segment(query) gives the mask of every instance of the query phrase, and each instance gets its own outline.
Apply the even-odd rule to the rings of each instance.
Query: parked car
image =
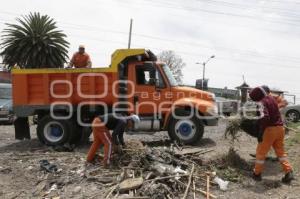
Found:
[[[286,120],[292,122],[298,122],[300,119],[300,105],[288,105],[287,107],[282,110],[282,114],[284,115]]]
[[[216,97],[216,101],[218,108],[218,110],[220,115],[229,116],[233,113],[236,113],[238,108],[238,101],[236,100],[227,99],[222,97]]]
[[[12,124],[14,119],[14,117],[12,105],[12,85],[9,83],[0,83],[0,124]]]

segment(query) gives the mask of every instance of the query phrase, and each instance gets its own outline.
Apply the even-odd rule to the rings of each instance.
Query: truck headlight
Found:
[[[216,97],[214,93],[212,93],[209,95],[210,99],[213,99],[211,100],[215,102],[216,101]]]
[[[214,104],[214,105],[207,108],[207,113],[209,113],[211,115],[218,115],[218,108],[216,104]]]

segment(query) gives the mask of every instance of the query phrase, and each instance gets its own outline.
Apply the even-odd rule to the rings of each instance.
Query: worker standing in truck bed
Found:
[[[119,114],[106,114],[106,115],[95,117],[94,122],[93,120],[92,127],[94,140],[92,145],[88,153],[87,160],[88,162],[92,162],[99,147],[102,143],[104,146],[104,157],[103,164],[105,167],[109,166],[112,156],[112,152],[119,153],[125,145],[124,139],[123,137],[126,126],[130,128],[135,124],[139,123],[140,119],[137,115],[126,116]],[[113,130],[112,136],[110,135],[109,130]]]
[[[69,67],[82,68],[91,68],[92,64],[90,57],[85,51],[85,46],[80,44],[78,52],[75,53],[72,58],[70,62]]]

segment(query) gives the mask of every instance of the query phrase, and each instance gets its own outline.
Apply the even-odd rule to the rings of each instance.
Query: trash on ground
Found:
[[[41,160],[39,162],[40,164],[40,168],[45,171],[52,173],[57,172],[58,169],[56,165],[52,164],[50,164],[48,160]]]
[[[219,186],[219,187],[222,191],[226,191],[228,188],[229,181],[225,181],[220,178],[217,176],[213,179],[213,182],[217,183]]]

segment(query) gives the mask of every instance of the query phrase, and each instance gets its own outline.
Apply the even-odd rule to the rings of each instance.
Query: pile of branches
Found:
[[[226,127],[225,134],[225,138],[227,139],[228,137],[231,141],[233,143],[238,140],[238,139],[241,135],[241,132],[244,132],[251,136],[256,138],[258,137],[259,129],[258,119],[248,119],[243,117],[241,118],[230,118]]]
[[[212,182],[213,172],[209,172],[206,167],[201,166],[201,161],[199,158],[200,155],[209,151],[198,148],[191,148],[187,149],[178,147],[172,145],[168,147],[154,147],[132,148],[128,148],[124,150],[122,155],[116,157],[114,165],[118,165],[118,170],[111,170],[111,172],[119,171],[118,175],[114,175],[117,177],[108,185],[110,185],[105,194],[105,198],[149,198],[153,199],[174,198],[199,198],[200,193],[208,198],[216,198],[216,196],[211,193],[210,189],[211,185],[217,185]],[[103,172],[98,172],[99,178],[103,177]],[[86,175],[93,175],[91,171]],[[97,178],[97,174],[93,176]]]

